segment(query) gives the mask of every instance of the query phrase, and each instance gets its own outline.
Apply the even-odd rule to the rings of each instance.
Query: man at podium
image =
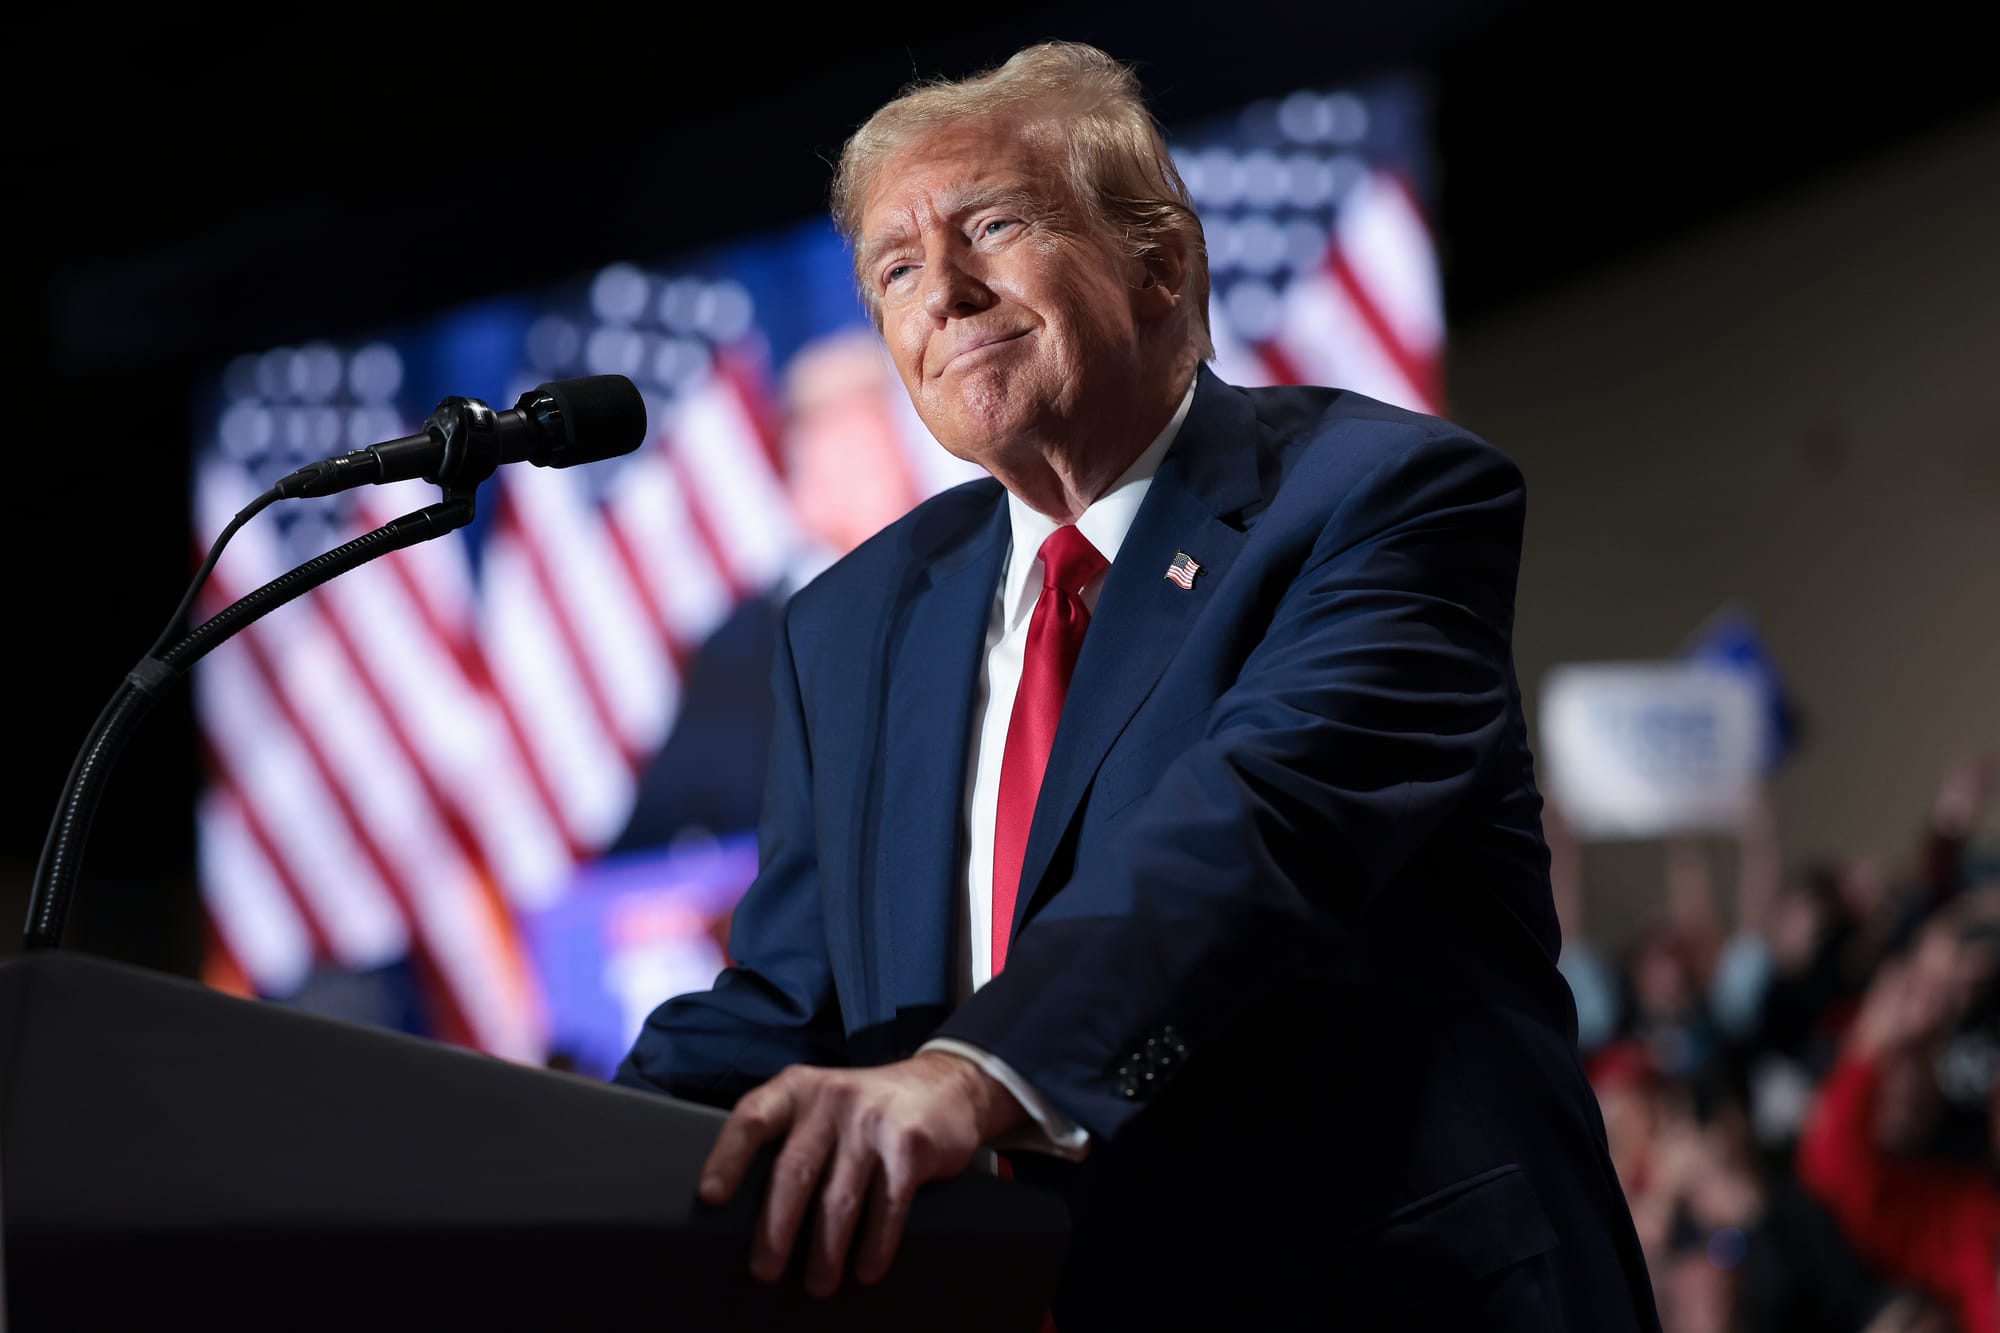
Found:
[[[916,87],[880,109],[844,148],[833,197],[864,294],[918,413],[942,445],[992,474],[921,504],[794,596],[784,616],[774,671],[776,718],[757,879],[735,914],[730,966],[709,990],[662,1003],[617,1074],[620,1083],[734,1108],[701,1184],[710,1203],[733,1195],[759,1148],[779,1149],[749,1262],[768,1281],[797,1259],[816,1294],[887,1271],[913,1191],[1000,1149],[1011,1172],[1066,1199],[1074,1235],[1053,1315],[1063,1331],[1146,1328],[1656,1329],[1648,1282],[1576,1049],[1510,641],[1524,486],[1505,457],[1456,426],[1332,388],[1236,390],[1211,373],[1203,231],[1130,72],[1091,47],[1034,47],[973,80]]]

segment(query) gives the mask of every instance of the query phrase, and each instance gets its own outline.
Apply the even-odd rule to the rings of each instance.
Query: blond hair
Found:
[[[1130,70],[1095,47],[1074,43],[1047,43],[1023,49],[1002,65],[959,82],[927,81],[913,84],[871,116],[844,145],[831,188],[831,210],[837,227],[859,257],[861,215],[877,175],[890,157],[933,132],[965,123],[1015,121],[1056,127],[1067,150],[1058,165],[1073,196],[1121,251],[1132,258],[1150,258],[1170,235],[1180,238],[1186,257],[1185,302],[1190,313],[1189,339],[1203,360],[1214,356],[1207,315],[1209,279],[1205,239],[1188,191],[1168,153],[1159,126],[1145,106],[1138,81]],[[878,296],[867,281],[860,282],[863,299],[879,324]]]

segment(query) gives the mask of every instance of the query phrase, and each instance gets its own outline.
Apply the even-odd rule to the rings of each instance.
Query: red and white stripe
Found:
[[[738,596],[757,592],[779,579],[799,541],[778,471],[777,454],[762,412],[744,375],[725,369],[680,397],[663,431],[684,492],[689,498],[689,516],[716,569]]]
[[[551,572],[552,554],[535,543],[535,534],[503,511],[485,545],[479,637],[495,690],[521,725],[525,743],[535,765],[548,775],[562,820],[575,842],[584,849],[600,848],[616,835],[629,808],[635,785],[635,760],[622,741],[609,703],[581,657],[588,647],[565,600],[563,583]]]
[[[1444,323],[1440,281],[1430,229],[1406,183],[1388,172],[1374,172],[1357,183],[1342,202],[1323,262],[1295,279],[1282,293],[1278,329],[1268,338],[1245,346],[1224,327],[1218,328],[1218,368],[1239,383],[1309,383],[1341,386],[1409,409],[1435,414],[1444,410],[1441,375]]]
[[[294,888],[285,883],[286,863],[273,855],[267,840],[250,823],[244,803],[234,790],[213,782],[198,804],[198,871],[212,921],[238,966],[276,994],[293,994],[308,978],[315,963],[328,949]]]
[[[691,499],[667,447],[656,438],[628,465],[607,505],[608,529],[636,585],[641,589],[649,620],[679,660],[684,658],[727,616],[735,601],[731,583],[697,530]]]
[[[510,899],[525,906],[547,902],[560,888],[576,858],[545,778],[535,771],[491,691],[483,665],[469,675],[443,610],[429,607],[421,590],[470,581],[460,549],[454,543],[433,543],[413,551],[400,552],[324,587],[315,598],[356,678],[366,687],[367,702],[392,725],[398,754],[423,778],[436,804],[448,810],[463,832],[464,854],[489,868]],[[370,509],[367,522],[384,518]]]
[[[205,864],[204,890],[219,932],[265,993],[285,993],[299,982],[301,937],[341,967],[371,969],[411,954],[429,981],[447,1033],[494,1053],[525,1060],[540,1058],[546,1019],[514,932],[467,825],[432,775],[418,764],[369,664],[343,634],[341,614],[324,590],[273,613],[212,654],[197,671],[196,689],[221,799],[204,805],[204,829],[223,851]],[[252,528],[239,535],[212,583],[215,604],[240,595],[283,568],[270,533]],[[222,468],[203,475],[204,513],[240,506],[245,479]],[[271,920],[286,903],[299,917],[293,929],[274,933]]]

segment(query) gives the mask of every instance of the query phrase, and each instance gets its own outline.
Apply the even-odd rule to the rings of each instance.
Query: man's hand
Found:
[[[1013,1095],[968,1060],[943,1052],[926,1052],[893,1065],[855,1070],[792,1066],[738,1101],[702,1171],[700,1197],[715,1206],[734,1196],[752,1159],[765,1144],[784,1139],[754,1236],[750,1265],[757,1280],[775,1283],[785,1270],[807,1209],[818,1199],[806,1278],[807,1292],[821,1298],[836,1291],[867,1202],[868,1216],[854,1263],[857,1280],[868,1285],[885,1275],[897,1249],[911,1200],[920,1184],[963,1172],[981,1145],[1021,1124],[1027,1115]]]

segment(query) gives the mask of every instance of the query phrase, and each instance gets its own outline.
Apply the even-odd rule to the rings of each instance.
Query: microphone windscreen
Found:
[[[642,395],[629,377],[607,374],[553,381],[537,387],[535,395],[547,394],[556,404],[561,424],[562,446],[551,449],[548,466],[562,467],[622,455],[637,449],[646,439],[646,408]]]

